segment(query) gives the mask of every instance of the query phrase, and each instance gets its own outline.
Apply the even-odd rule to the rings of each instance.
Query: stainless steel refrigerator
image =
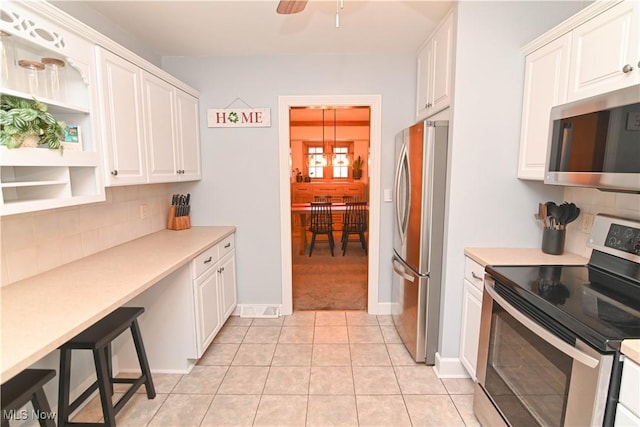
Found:
[[[438,343],[440,304],[443,268],[444,219],[446,192],[448,121],[423,121],[397,134],[395,145],[396,171],[395,177],[393,258],[392,313],[395,326],[406,347],[417,362],[424,362],[430,365],[434,364]]]

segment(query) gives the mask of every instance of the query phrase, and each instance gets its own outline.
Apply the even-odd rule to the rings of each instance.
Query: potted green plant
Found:
[[[64,137],[64,132],[67,126],[64,122],[56,120],[52,114],[47,111],[47,105],[35,100],[31,101],[7,95],[0,95],[0,144],[10,148],[17,148],[23,146],[35,146],[39,145],[46,146],[50,149],[57,149],[63,151],[61,141]],[[31,145],[30,140],[38,141]]]
[[[353,178],[357,180],[361,179],[363,171],[362,169],[364,162],[360,155],[353,161],[352,166],[352,174]]]

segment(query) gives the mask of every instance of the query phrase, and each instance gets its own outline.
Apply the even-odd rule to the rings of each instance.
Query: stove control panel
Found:
[[[640,222],[636,220],[626,219],[602,214],[598,214],[595,218],[593,226],[588,241],[589,246],[595,249],[623,258],[640,263]]]

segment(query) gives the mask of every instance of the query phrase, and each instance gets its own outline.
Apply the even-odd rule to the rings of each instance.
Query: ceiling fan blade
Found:
[[[277,13],[282,14],[295,14],[303,11],[306,5],[308,0],[281,0],[277,7]]]

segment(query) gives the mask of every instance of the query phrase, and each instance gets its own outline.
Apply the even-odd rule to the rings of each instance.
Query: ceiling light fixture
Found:
[[[339,28],[340,26],[340,9],[341,11],[344,7],[344,0],[336,0],[336,13],[335,24],[336,28]]]
[[[295,14],[303,11],[307,3],[307,0],[281,0],[277,7],[277,14]]]

